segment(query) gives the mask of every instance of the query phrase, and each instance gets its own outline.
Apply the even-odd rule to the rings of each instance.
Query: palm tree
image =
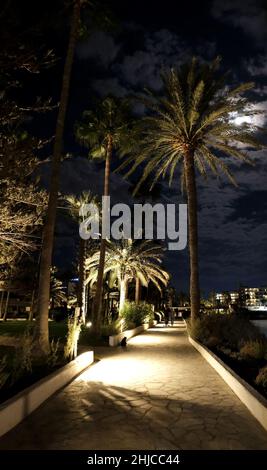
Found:
[[[232,183],[237,184],[223,158],[223,156],[232,157],[242,162],[251,163],[244,149],[245,145],[254,149],[264,148],[253,135],[259,129],[253,122],[253,116],[259,113],[242,94],[253,87],[253,83],[245,83],[230,89],[226,84],[226,75],[217,78],[217,71],[220,61],[218,57],[213,63],[200,65],[194,58],[190,64],[183,65],[179,70],[172,69],[163,74],[163,88],[160,95],[154,95],[150,92],[142,99],[150,112],[141,121],[138,127],[140,135],[135,151],[127,158],[120,168],[132,164],[127,174],[131,174],[140,164],[144,164],[143,174],[135,190],[137,190],[150,173],[154,174],[154,185],[162,175],[163,178],[169,172],[169,181],[171,185],[177,164],[182,164],[182,183],[187,195],[189,226],[190,286],[191,315],[193,321],[199,314],[200,297],[198,263],[198,227],[197,204],[196,168],[202,176],[207,176],[207,167],[218,177],[220,170],[229,178]],[[245,120],[239,117],[246,115]]]
[[[62,81],[61,95],[57,120],[53,153],[51,174],[48,205],[43,232],[42,251],[40,265],[38,299],[37,314],[35,332],[35,338],[36,350],[39,354],[44,355],[48,354],[50,348],[49,343],[48,317],[50,293],[50,272],[52,260],[53,241],[57,206],[59,184],[60,166],[62,154],[64,126],[68,102],[71,73],[72,69],[76,39],[78,34],[80,19],[80,12],[81,4],[80,0],[74,0],[69,41],[65,63]]]
[[[57,278],[57,268],[52,266],[51,270],[50,283],[50,306],[52,310],[56,307],[61,306],[65,301],[66,303],[67,299],[66,293],[61,280]]]
[[[87,240],[80,237],[79,240],[78,270],[79,277],[77,303],[80,308],[80,312],[83,323],[85,323],[85,314],[86,316],[85,307],[85,260],[86,256]],[[83,221],[83,217],[80,215],[82,207],[86,204],[93,204],[99,206],[99,202],[98,198],[89,191],[88,192],[84,191],[78,196],[72,195],[72,194],[65,196],[65,198],[70,214],[73,219],[77,224]]]
[[[118,281],[120,288],[119,312],[122,312],[127,295],[128,285],[129,281],[135,278],[139,279],[142,285],[147,286],[150,281],[161,291],[161,284],[167,285],[169,279],[169,275],[160,265],[162,261],[163,250],[160,246],[155,244],[151,240],[140,241],[134,241],[130,239],[123,239],[119,241],[106,241],[106,257],[104,270],[104,274],[111,273]],[[96,275],[99,263],[99,251],[96,251],[86,262],[86,268],[88,272],[87,282],[92,282],[96,279]]]
[[[131,132],[129,124],[129,106],[127,101],[115,98],[107,97],[100,103],[94,111],[85,111],[83,114],[83,121],[77,125],[76,134],[78,141],[89,148],[89,158],[105,160],[105,171],[103,196],[109,196],[110,192],[110,169],[112,154],[115,149],[123,156],[128,150]],[[102,236],[100,246],[100,257],[96,287],[96,291],[93,308],[93,327],[96,335],[100,334],[102,301],[103,281],[105,258],[106,240]],[[105,229],[105,221],[109,214],[107,212],[101,216],[102,220],[103,229]]]

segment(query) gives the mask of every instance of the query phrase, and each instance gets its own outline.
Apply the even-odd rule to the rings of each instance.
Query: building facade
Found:
[[[267,286],[255,287],[241,286],[238,291],[225,291],[220,293],[216,293],[216,301],[218,305],[222,306],[226,306],[232,304],[238,304],[243,307],[248,307],[267,306]]]
[[[224,306],[226,306],[230,304],[234,304],[238,303],[239,299],[239,292],[237,291],[225,291],[221,293],[216,293],[216,301],[219,305]]]
[[[240,288],[240,298],[241,304],[245,307],[249,307],[262,306],[267,305],[267,288],[266,286],[256,287],[249,287],[245,286]]]

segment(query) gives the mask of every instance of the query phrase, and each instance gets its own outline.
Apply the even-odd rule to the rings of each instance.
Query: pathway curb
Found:
[[[116,335],[109,336],[109,346],[113,347],[119,345],[122,339],[126,336],[127,340],[141,333],[149,328],[149,324],[147,323],[130,330],[123,331],[123,332]]]
[[[87,351],[66,365],[50,374],[37,382],[6,401],[0,405],[0,436],[8,432],[30,414],[52,395],[70,382],[83,371],[94,362],[94,351]]]
[[[257,420],[261,424],[266,431],[267,429],[267,400],[244,380],[240,377],[228,366],[210,350],[188,335],[188,337],[190,342],[193,346],[202,356],[216,371],[223,379],[247,408],[250,412]]]

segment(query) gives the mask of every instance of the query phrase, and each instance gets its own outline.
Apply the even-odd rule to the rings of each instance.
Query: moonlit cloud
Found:
[[[267,25],[266,12],[263,7],[261,1],[257,0],[214,0],[211,11],[212,15],[217,19],[223,22],[230,24],[243,31],[243,33],[250,36],[259,41],[264,40],[267,36],[267,31],[266,27]]]
[[[113,62],[119,52],[120,46],[116,44],[114,38],[110,35],[101,31],[97,31],[92,33],[89,38],[85,41],[81,42],[78,46],[77,51],[78,58],[84,60],[95,59],[99,62],[105,67],[106,67]]]

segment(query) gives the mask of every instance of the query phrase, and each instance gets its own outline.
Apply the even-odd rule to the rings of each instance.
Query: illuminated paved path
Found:
[[[183,328],[164,328],[158,327],[130,340],[126,351],[116,348],[110,351],[108,356],[89,369],[71,384],[42,406],[18,427],[0,440],[0,449],[140,449],[267,449],[267,434],[218,375],[193,348],[189,343]],[[102,349],[102,355],[107,353]]]

